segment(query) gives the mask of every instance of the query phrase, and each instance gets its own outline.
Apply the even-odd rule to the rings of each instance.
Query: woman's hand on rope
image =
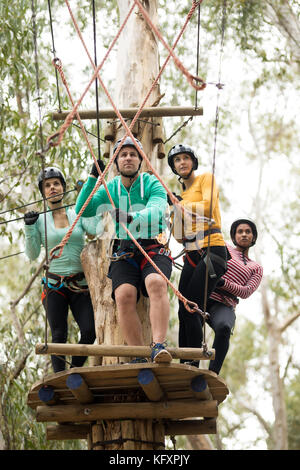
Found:
[[[119,223],[119,222],[129,224],[133,221],[133,216],[124,211],[118,208],[116,209],[114,209],[111,211],[110,212],[114,220]]]
[[[90,174],[96,178],[98,178],[99,174],[99,172],[95,163],[94,162]],[[102,173],[104,171],[105,167],[105,166],[104,162],[100,159],[98,159],[97,162]]]
[[[169,205],[173,205],[173,202],[170,197],[168,193],[167,196],[167,200]],[[177,201],[181,201],[182,199],[182,197],[178,195],[175,194],[177,193],[172,192],[172,193],[174,196],[175,197],[179,200]]]
[[[38,220],[39,216],[39,212],[34,211],[30,211],[26,213],[25,212],[24,219],[25,225],[33,225]]]

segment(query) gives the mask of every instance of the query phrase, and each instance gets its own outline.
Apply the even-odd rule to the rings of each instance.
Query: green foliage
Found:
[[[289,178],[264,195],[262,236],[264,249],[273,244],[272,256],[278,260],[278,269],[271,273],[268,288],[276,307],[280,306],[280,321],[299,309],[299,251],[296,247],[299,235],[298,182],[299,176],[298,163],[297,112],[290,118],[285,117],[292,108],[288,96],[295,97],[298,85],[291,49],[287,49],[287,41],[265,15],[262,1],[230,0],[227,5],[224,57],[239,56],[246,71],[238,88],[239,94],[233,102],[236,70],[232,70],[224,90],[218,133],[217,161],[224,214],[231,208],[238,208],[238,201],[232,200],[233,172],[238,162],[232,160],[234,142],[245,142],[244,128],[240,137],[234,131],[239,125],[244,111],[252,100],[254,111],[252,117],[255,145],[245,146],[241,153],[241,160],[246,154],[252,164],[263,160],[266,170],[277,159],[290,166]],[[70,109],[70,102],[59,78],[60,104],[57,95],[55,75],[52,64],[52,46],[50,37],[47,2],[35,2],[37,30],[40,98],[37,93],[32,21],[31,0],[21,0],[14,9],[9,2],[0,2],[0,78],[1,82],[0,101],[0,192],[1,212],[40,198],[36,185],[36,178],[41,168],[41,160],[36,154],[48,136],[60,128],[61,123],[52,121],[51,112],[60,105],[62,109]],[[37,359],[33,353],[35,344],[44,340],[44,312],[40,303],[40,280],[36,280],[30,292],[16,308],[16,314],[25,336],[24,344],[20,344],[9,304],[22,292],[38,263],[28,264],[23,254],[0,262],[0,306],[0,355],[1,429],[7,449],[81,449],[86,444],[78,442],[45,442],[45,426],[36,422],[25,401],[31,385],[52,369],[45,357]],[[267,346],[268,330],[262,321],[248,320],[241,314],[238,318],[229,353],[222,370],[232,394],[223,406],[219,425],[220,435],[226,448],[229,438],[238,440],[238,433],[249,415],[235,397],[249,400],[248,390],[259,385],[269,397]],[[201,4],[199,76],[211,82],[216,82],[220,52],[224,0],[213,0]],[[70,189],[78,179],[85,177],[92,160],[78,128],[73,126],[65,133],[63,145],[46,153],[46,164],[55,164],[63,167]],[[215,114],[211,113],[208,117],[196,118],[167,144],[166,150],[180,140],[188,142],[198,150],[200,164],[209,168],[213,151]],[[195,93],[171,60],[161,81],[162,105],[195,105]],[[190,0],[171,2],[159,0],[159,26],[169,44],[173,43],[191,6]],[[290,449],[299,449],[299,376],[291,380],[288,373],[286,392]],[[99,43],[106,49],[117,30],[118,14],[115,1],[107,2],[96,2]],[[51,2],[57,53],[60,58],[67,40],[76,37],[63,1]],[[176,51],[190,73],[196,73],[197,31],[197,15],[194,16]],[[1,256],[24,250],[23,225],[21,221],[0,226],[2,245]],[[92,37],[91,2],[71,2],[79,24],[86,37]],[[74,90],[78,70],[70,68],[68,54],[63,64],[68,83],[72,83],[72,93],[77,100],[91,70],[88,62],[83,67],[85,72],[78,88]],[[170,344],[177,344],[177,298],[170,292],[171,299]],[[167,137],[182,124],[183,119],[166,121]],[[16,212],[1,214],[0,221],[22,215],[27,208]],[[177,178],[172,175],[167,184],[178,193]],[[76,342],[77,332],[70,319],[70,339]],[[299,3],[292,0],[291,5],[299,19]],[[168,54],[160,44],[161,65]],[[112,76],[107,72],[109,89],[114,89]],[[93,88],[88,97],[88,104],[95,102]],[[100,90],[101,105],[108,103],[104,93]],[[42,143],[40,134],[39,110],[42,116]],[[87,129],[95,133],[95,125],[87,123]],[[287,185],[290,190],[287,198],[282,192]],[[70,193],[68,202],[75,201],[75,193]],[[97,150],[97,139],[91,139],[93,148]],[[178,273],[174,273],[172,280],[176,286]],[[18,371],[19,361],[24,359],[24,366]],[[184,440],[180,438],[178,445],[184,447]],[[199,92],[198,103],[202,105],[202,96]],[[215,95],[211,93],[211,99],[215,104]],[[78,58],[82,58],[83,52],[78,52]],[[249,178],[245,167],[244,176]]]

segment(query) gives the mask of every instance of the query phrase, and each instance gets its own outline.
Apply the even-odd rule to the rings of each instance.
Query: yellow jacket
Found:
[[[184,215],[175,205],[175,214],[173,230],[173,234],[177,241],[182,242],[184,238],[193,238],[197,237],[197,241],[186,242],[185,246],[188,251],[199,249],[208,246],[208,233],[204,237],[204,233],[209,227],[207,223],[202,222],[198,216],[210,217],[211,192],[212,182],[213,180],[212,211],[212,219],[216,222],[211,226],[212,230],[217,229],[221,230],[221,218],[219,206],[219,191],[215,179],[211,173],[205,173],[196,177],[192,185],[189,189],[184,190],[181,194],[182,199],[181,203],[184,207],[185,211]],[[212,233],[210,236],[210,246],[225,246],[225,244],[222,233]]]

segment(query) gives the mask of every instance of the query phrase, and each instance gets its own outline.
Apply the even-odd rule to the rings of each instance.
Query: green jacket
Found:
[[[135,238],[151,239],[164,231],[166,227],[165,217],[165,213],[168,206],[166,191],[156,177],[147,173],[141,173],[131,186],[129,192],[122,183],[120,176],[117,176],[107,183],[108,189],[116,208],[119,208],[133,216],[133,220],[127,227]],[[84,217],[98,216],[112,209],[105,187],[102,185],[92,198],[82,215]],[[80,210],[95,186],[97,180],[90,176],[84,185],[77,199],[75,210],[78,214]],[[126,232],[120,224],[115,222],[116,234],[116,238],[130,239]]]

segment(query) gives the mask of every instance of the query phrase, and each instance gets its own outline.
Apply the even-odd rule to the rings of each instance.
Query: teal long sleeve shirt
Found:
[[[119,175],[106,184],[116,207],[131,214],[134,220],[126,226],[135,238],[149,239],[154,238],[165,230],[166,226],[165,218],[165,214],[168,207],[167,200],[167,195],[164,188],[155,176],[148,173],[141,173],[128,190],[124,186]],[[83,213],[81,217],[90,217],[95,215],[99,215],[112,210],[112,206],[108,197],[105,187],[102,185],[95,193]],[[97,180],[90,176],[84,185],[77,198],[75,211],[78,213],[91,193],[95,185]],[[130,239],[130,237],[119,223],[115,223],[116,238]]]
[[[93,235],[97,235],[101,234],[103,229],[101,221],[99,217],[92,217],[90,218],[80,218],[75,227],[59,258],[54,259],[50,262],[49,271],[62,276],[68,276],[83,271],[80,255],[85,243],[85,232]],[[48,255],[52,249],[60,243],[74,221],[76,217],[75,209],[67,208],[66,211],[69,223],[69,226],[65,228],[55,228],[52,212],[40,215],[35,224],[31,225],[25,225],[25,253],[30,260],[37,259],[41,251],[41,247],[45,245],[45,231],[44,216],[46,216],[47,228],[47,233]],[[87,283],[82,281],[81,284]]]

